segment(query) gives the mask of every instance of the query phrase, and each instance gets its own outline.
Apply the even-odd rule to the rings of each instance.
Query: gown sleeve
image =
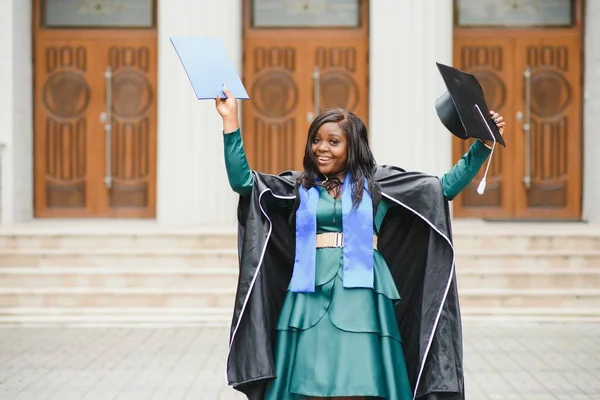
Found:
[[[441,182],[444,196],[448,202],[452,200],[470,184],[477,174],[482,165],[492,151],[482,142],[478,140],[473,143],[469,149],[453,167],[445,174],[441,178]]]
[[[227,134],[223,134],[224,146],[224,156],[226,169],[229,183],[233,191],[242,196],[247,196],[251,193],[254,179],[247,160],[243,145],[240,129],[238,128],[235,132]]]

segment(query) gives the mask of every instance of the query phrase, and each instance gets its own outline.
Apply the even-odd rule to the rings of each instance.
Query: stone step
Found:
[[[109,327],[120,326],[131,327],[190,326],[210,326],[229,327],[232,319],[232,308],[226,307],[73,307],[0,307],[0,326],[55,327]],[[557,308],[539,307],[535,308],[519,307],[488,307],[482,308],[463,306],[461,312],[463,320],[477,320],[482,321],[499,320],[550,321],[581,322],[600,321],[600,313],[597,308]]]
[[[492,268],[466,268],[458,267],[457,272],[458,284],[459,288],[474,288],[525,289],[589,289],[600,288],[600,268],[563,269],[529,268],[518,269]]]
[[[89,307],[0,307],[0,325],[37,326],[48,326],[77,327],[100,326],[104,327],[117,326],[149,326],[154,327],[163,325],[168,326],[229,326],[232,318],[232,307],[226,307]]]
[[[154,227],[144,228],[134,224],[129,227],[126,225],[114,227],[92,224],[69,227],[42,228],[35,224],[28,228],[12,229],[8,228],[0,229],[0,249],[72,249],[76,250],[87,249],[135,249],[139,250],[166,249],[235,249],[237,245],[237,233],[231,229],[173,229]],[[600,228],[579,223],[575,226],[538,224],[533,225],[507,224],[474,225],[460,221],[455,221],[453,229],[455,247],[459,251],[471,249],[510,249],[514,251],[563,249],[568,250],[600,250]]]
[[[51,267],[77,266],[88,267],[109,265],[134,268],[139,267],[191,267],[200,268],[221,266],[226,267],[238,267],[238,257],[236,248],[220,249],[117,249],[110,248],[106,249],[0,249],[0,266]]]
[[[529,269],[562,270],[567,269],[600,268],[600,249],[586,250],[534,250],[516,251],[512,249],[484,250],[476,250],[470,249],[456,252],[456,261],[457,269],[467,268],[472,269],[503,269],[508,272],[516,270]]]
[[[461,314],[465,320],[490,320],[494,321],[501,320],[508,320],[513,322],[517,320],[530,321],[572,321],[576,322],[587,321],[600,321],[600,313],[597,307],[586,308],[584,307],[574,307],[576,308],[562,307],[558,308],[552,307],[470,307],[461,307]]]
[[[133,307],[233,307],[235,288],[158,287],[130,288],[96,288],[74,287],[54,287],[32,288],[12,287],[14,288],[0,288],[0,307],[118,307],[122,306]]]
[[[144,288],[94,288],[62,287],[28,288],[15,287],[11,288],[0,288],[0,307],[117,307],[121,306],[136,307],[227,307],[233,304],[235,288],[221,288],[203,289],[194,287]],[[482,308],[487,307],[523,307],[572,308],[577,307],[596,308],[600,315],[600,289],[491,289],[459,288],[461,306]]]
[[[141,268],[128,269],[120,267],[0,267],[0,288],[5,287],[37,288],[50,287],[108,288],[146,287],[165,288],[186,286],[200,288],[236,287],[238,279],[238,268],[217,267],[215,268],[167,267]]]
[[[0,249],[0,266],[27,267],[102,266],[110,265],[135,268],[140,267],[193,267],[197,268],[214,267],[227,267],[236,268],[238,264],[238,257],[236,248],[222,249],[108,249]],[[560,269],[573,268],[600,268],[600,249],[588,250],[538,250],[516,251],[512,249],[487,250],[471,249],[456,252],[456,263],[458,268],[502,268],[507,269],[540,268]]]
[[[490,227],[489,229],[469,231],[470,230],[455,229],[453,234],[454,244],[457,252],[473,249],[504,250],[511,250],[517,252],[531,250],[600,250],[600,230],[594,230],[585,232],[565,230],[560,231],[554,230],[543,231],[537,230],[533,232],[526,230],[522,230],[517,227],[513,232],[506,232],[496,228]]]
[[[90,288],[171,288],[176,287],[213,288],[236,288],[238,277],[238,269],[227,267],[202,268],[184,267],[140,267],[134,268],[112,267],[0,267],[0,288],[18,287],[22,288],[67,287]],[[517,270],[486,268],[457,268],[459,288],[545,289],[587,289],[600,288],[600,268],[561,269],[551,269],[529,268]]]
[[[185,232],[137,232],[133,233],[114,231],[116,232],[98,233],[91,232],[63,233],[51,231],[49,232],[34,232],[17,234],[13,233],[0,232],[0,249],[87,249],[91,250],[98,249],[136,249],[140,250],[165,249],[237,249],[237,235],[233,232],[208,232],[204,233],[195,231]]]
[[[503,289],[481,288],[477,289],[473,288],[463,289],[459,288],[459,294],[461,306],[480,308],[520,307],[529,308],[574,308],[578,307],[590,309],[597,309],[600,316],[600,288],[588,289],[548,289],[544,288],[528,289]]]

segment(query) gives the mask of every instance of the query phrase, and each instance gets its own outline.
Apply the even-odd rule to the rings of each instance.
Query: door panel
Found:
[[[312,93],[314,105],[318,97],[318,110],[322,111],[328,108],[343,108],[353,112],[366,122],[368,118],[367,94],[368,90],[367,75],[368,71],[366,43],[357,43],[351,40],[332,40],[328,39],[317,43],[311,43],[309,53],[313,55],[312,71],[318,76],[318,94]]]
[[[471,35],[465,35],[456,38],[454,52],[454,65],[461,70],[474,74],[480,83],[485,94],[489,108],[502,114],[505,118],[508,126],[514,126],[514,100],[512,95],[513,91],[514,73],[511,63],[514,46],[514,42],[508,39],[494,38],[478,38]],[[455,216],[460,217],[497,218],[508,218],[514,213],[514,201],[512,180],[513,170],[514,147],[512,144],[513,132],[509,130],[504,133],[509,149],[504,149],[501,145],[495,148],[486,180],[486,189],[483,195],[479,195],[476,190],[485,171],[485,164],[473,181],[453,202]],[[458,160],[463,154],[467,152],[473,141],[464,141],[453,136],[453,159]]]
[[[99,212],[111,216],[130,217],[139,217],[152,216],[155,208],[156,144],[156,117],[155,84],[157,76],[156,66],[157,62],[153,39],[137,39],[126,40],[106,46],[103,65],[110,66],[111,80],[110,102],[112,127],[110,137],[105,136],[104,149],[107,156],[104,163],[105,177],[110,177],[110,185],[100,192],[101,199]],[[110,169],[106,168],[106,159],[110,159]],[[110,152],[106,153],[108,147]]]
[[[580,217],[581,181],[581,74],[579,37],[560,37],[522,39],[517,42],[515,70],[524,72],[528,66],[531,70],[530,79],[523,78],[520,93],[524,93],[528,84],[530,88],[530,106],[531,118],[529,140],[524,126],[521,127],[522,136],[515,144],[515,152],[524,155],[517,160],[516,169],[519,178],[516,213],[517,217],[577,219]],[[524,95],[517,98],[519,110],[526,110]]]
[[[96,143],[98,116],[102,110],[102,102],[100,97],[95,95],[96,77],[103,74],[97,54],[90,50],[90,44],[84,41],[68,40],[53,40],[51,41],[38,41],[35,57],[37,61],[35,67],[36,86],[35,95],[35,193],[36,216],[84,216],[92,214],[96,206],[96,189],[95,182],[99,176],[99,165],[94,162],[93,151]]]
[[[244,68],[244,84],[249,89],[251,100],[243,103],[243,133],[245,146],[251,168],[267,173],[278,173],[284,170],[301,168],[303,152],[308,124],[305,113],[310,111],[309,91],[305,89],[311,85],[311,76],[308,68],[301,61],[307,49],[304,41],[278,41],[259,39],[253,41],[245,50],[246,58]]]

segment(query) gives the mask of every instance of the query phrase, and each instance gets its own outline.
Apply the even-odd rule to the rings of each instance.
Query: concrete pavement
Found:
[[[128,400],[197,399],[236,400],[244,397],[225,385],[224,364],[227,348],[227,329],[191,327],[187,328],[82,328],[74,329],[42,328],[0,328],[0,399],[61,400],[124,399]],[[470,321],[464,323],[465,351],[465,368],[468,400],[505,399],[600,399],[600,324],[566,323],[529,324],[525,323],[486,323]]]

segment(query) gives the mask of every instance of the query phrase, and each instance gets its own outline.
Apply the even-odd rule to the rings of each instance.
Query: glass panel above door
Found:
[[[458,25],[465,27],[516,27],[569,26],[573,24],[572,8],[572,0],[457,0]]]
[[[359,0],[253,0],[252,5],[252,26],[256,28],[304,28],[327,27],[338,27],[352,28],[360,26],[360,13]]]
[[[44,0],[43,5],[43,26],[50,28],[130,28],[148,28],[154,26],[154,0]]]

